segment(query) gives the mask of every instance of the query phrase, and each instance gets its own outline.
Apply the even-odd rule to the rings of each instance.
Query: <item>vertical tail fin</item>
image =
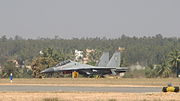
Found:
[[[120,65],[121,58],[119,57],[121,56],[120,53],[121,52],[115,52],[111,58],[108,64],[107,63],[107,67],[119,67]]]
[[[100,58],[100,62],[98,64],[99,67],[106,67],[109,61],[109,52],[103,52],[102,56]]]

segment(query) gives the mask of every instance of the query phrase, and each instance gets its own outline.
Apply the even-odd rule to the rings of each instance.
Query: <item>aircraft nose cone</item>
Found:
[[[41,73],[47,73],[54,72],[54,68],[49,68],[47,69],[46,69],[40,72]]]

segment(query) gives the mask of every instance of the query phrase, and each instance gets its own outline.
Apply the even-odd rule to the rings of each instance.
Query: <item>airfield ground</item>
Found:
[[[4,92],[0,93],[0,101],[180,101],[180,93],[83,93],[85,92],[73,93],[74,92],[70,93],[63,92],[53,93],[35,93],[37,92],[31,93],[27,93],[29,92],[23,93],[25,92],[19,93],[14,93],[16,92],[10,93],[2,93]]]
[[[156,92],[135,93],[131,93],[103,92],[62,92],[64,91],[58,92],[22,92],[0,91],[0,101],[180,101],[180,93],[168,93]],[[127,78],[113,79],[101,78],[97,79],[87,78],[77,78],[73,79],[69,78],[56,78],[58,79],[50,78],[46,79],[13,79],[13,83],[10,83],[9,79],[0,79],[0,85],[28,85],[49,86],[79,86],[108,87],[162,87],[168,85],[166,84],[171,82],[174,86],[180,86],[180,79],[174,78],[159,78],[155,79],[139,78]]]
[[[75,79],[69,78],[47,78],[43,79],[13,79],[13,85],[53,85],[51,86],[56,85],[54,86],[58,85],[73,86],[134,86],[132,87],[141,86],[139,87],[146,86],[156,86],[160,87],[168,85],[166,84],[168,83],[172,83],[174,85],[180,85],[180,78],[121,78],[117,79],[111,78],[97,78],[99,79],[91,78],[73,78]],[[7,85],[11,84],[9,79],[0,79],[0,85]]]

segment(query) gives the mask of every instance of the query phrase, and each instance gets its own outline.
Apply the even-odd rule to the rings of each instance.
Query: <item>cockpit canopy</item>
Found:
[[[59,66],[61,66],[71,62],[70,60],[67,60],[63,61],[57,64],[56,67]]]

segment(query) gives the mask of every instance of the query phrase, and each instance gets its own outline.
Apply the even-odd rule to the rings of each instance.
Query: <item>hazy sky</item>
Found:
[[[150,36],[155,35],[160,33],[164,36],[173,37],[180,37],[180,0],[0,0],[0,36],[4,35],[11,36],[18,35],[22,36],[26,38],[47,37],[53,37],[57,35],[64,38],[79,37],[105,37],[112,38],[119,37],[123,34],[130,36]]]

